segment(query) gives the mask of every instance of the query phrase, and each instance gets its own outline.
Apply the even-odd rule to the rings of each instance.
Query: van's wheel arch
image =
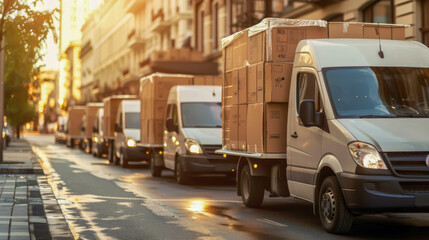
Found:
[[[347,233],[350,229],[352,225],[353,221],[353,216],[349,209],[347,208],[340,184],[336,176],[328,176],[322,180],[317,197],[317,204],[318,214],[322,225],[327,232],[338,234]]]
[[[264,177],[256,177],[251,175],[250,167],[248,163],[242,167],[240,175],[240,189],[243,203],[250,208],[257,208],[261,206],[263,202],[265,189],[265,181]]]

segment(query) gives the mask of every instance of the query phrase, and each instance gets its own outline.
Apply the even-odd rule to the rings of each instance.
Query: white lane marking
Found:
[[[287,225],[277,222],[267,219],[255,219],[258,221],[273,225],[279,227],[288,227]]]

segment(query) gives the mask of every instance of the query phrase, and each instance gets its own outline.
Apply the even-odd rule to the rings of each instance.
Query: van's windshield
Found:
[[[358,118],[414,117],[418,117],[429,118],[429,69],[425,68],[383,67],[346,67],[344,68],[329,68],[323,69],[323,71],[334,108],[338,117]]]
[[[125,113],[125,128],[130,129],[139,129],[140,127],[140,113],[136,112],[131,112],[133,113]]]
[[[222,128],[221,107],[221,103],[215,102],[193,102],[191,103],[182,103],[181,108],[183,127],[186,128]]]

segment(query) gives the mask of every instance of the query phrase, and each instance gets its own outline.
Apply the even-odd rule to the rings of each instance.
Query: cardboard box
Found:
[[[405,27],[392,27],[392,40],[405,40]]]
[[[256,102],[259,103],[263,103],[264,101],[264,97],[265,87],[264,89],[265,82],[265,78],[264,74],[265,68],[264,70],[265,63],[260,63],[256,65],[256,85],[257,89],[256,90],[257,98]]]
[[[86,107],[82,106],[72,106],[68,112],[68,118],[67,127],[68,131],[67,135],[73,138],[80,138],[81,136],[81,131],[82,121],[86,111]]]
[[[241,67],[238,71],[238,103],[241,104],[247,104],[247,66],[243,67]]]
[[[178,49],[179,55],[179,60],[182,61],[190,61],[191,59],[191,50],[188,48],[181,48],[183,49]]]
[[[246,65],[246,63],[248,60],[248,50],[247,46],[248,40],[248,31],[244,30],[234,41],[232,45],[233,47],[232,59],[233,65],[232,64],[233,69],[236,69]]]
[[[275,27],[271,29],[272,33],[267,35],[272,37],[266,47],[268,54],[268,61],[281,62],[293,62],[294,60],[296,48],[298,44],[301,40],[308,39],[319,39],[328,37],[326,28],[322,27],[309,26],[307,27]]]
[[[264,86],[265,90],[265,102],[281,102],[286,103],[289,99],[289,93],[290,89],[291,77],[293,66],[293,64],[285,63],[265,63],[265,82]]]
[[[104,104],[100,103],[88,103],[86,106],[86,110],[85,117],[86,115],[85,132],[85,137],[88,138],[92,138],[94,123],[95,125],[96,116],[98,109],[102,108]]]
[[[231,105],[237,105],[238,103],[238,70],[232,70],[234,71],[225,74],[225,76],[223,90],[224,96],[223,94],[224,105],[228,106]]]
[[[239,105],[238,108],[238,150],[243,151],[247,151],[247,104],[243,104],[245,105]]]
[[[227,46],[227,47],[223,49],[223,54],[224,72],[226,72],[231,71],[233,68],[233,43],[229,43],[231,44]]]
[[[248,71],[247,92],[247,99],[248,99],[247,103],[249,104],[256,103],[257,99],[257,65],[251,65],[248,67]]]
[[[237,150],[238,148],[238,105],[232,105],[230,106],[225,106],[224,109],[224,121],[223,123],[225,127],[224,134],[225,139],[225,143],[224,145],[226,149],[231,150]]]
[[[204,80],[206,80],[204,76],[194,76],[193,81],[193,85],[206,85],[206,81]]]
[[[150,57],[151,61],[152,62],[167,61],[169,60],[169,56],[168,52],[162,51],[156,51],[152,52]]]
[[[223,80],[222,76],[214,76],[213,79],[213,85],[218,86],[222,86],[222,82]]]
[[[392,28],[389,26],[379,26],[381,27],[375,26],[364,26],[363,31],[363,37],[366,39],[388,39],[388,40],[392,39]]]
[[[329,38],[363,38],[364,34],[363,32],[364,32],[362,23],[349,23],[335,22],[331,22],[329,23],[328,24],[328,34]]]
[[[200,62],[204,61],[203,53],[198,51],[191,51],[190,54],[190,61],[195,62]]]
[[[248,51],[248,58],[249,64],[254,64],[265,61],[265,52],[266,48],[265,45],[266,31],[259,33],[250,37],[249,36]]]
[[[150,144],[163,144],[163,140],[164,120],[156,119],[150,119],[146,121],[148,125],[147,129],[148,131],[147,142],[145,143]]]
[[[287,104],[281,103],[270,103],[262,104],[259,103],[255,104],[249,104],[247,114],[247,152],[266,153],[286,153],[286,139],[287,117],[287,111],[288,109]]]

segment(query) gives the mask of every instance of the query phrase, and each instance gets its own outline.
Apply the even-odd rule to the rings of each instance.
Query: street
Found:
[[[161,178],[152,178],[149,169],[145,166],[133,166],[128,169],[108,165],[107,159],[98,159],[77,149],[70,149],[62,145],[55,145],[53,135],[40,135],[24,136],[33,145],[33,150],[39,157],[48,180],[75,237],[81,239],[405,239],[427,239],[429,232],[429,214],[398,214],[368,215],[357,217],[350,233],[346,236],[332,235],[325,232],[321,226],[317,217],[313,216],[311,204],[292,198],[268,198],[268,193],[261,209],[247,209],[242,203],[240,197],[236,196],[234,181],[218,177],[194,178],[194,184],[187,186],[178,185],[174,180],[172,172],[164,171]]]

